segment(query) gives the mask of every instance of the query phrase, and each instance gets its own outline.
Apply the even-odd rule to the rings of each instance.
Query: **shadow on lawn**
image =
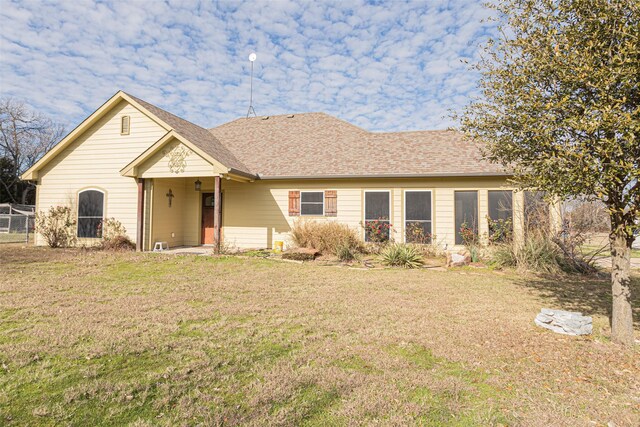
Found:
[[[571,311],[579,311],[586,315],[603,315],[611,319],[611,309],[612,303],[610,275],[602,275],[596,276],[582,276],[576,275],[524,277],[516,281],[517,285],[529,288],[537,291],[539,295],[549,300],[549,307]],[[632,278],[632,301],[634,324],[635,328],[640,328],[640,276],[636,273]]]

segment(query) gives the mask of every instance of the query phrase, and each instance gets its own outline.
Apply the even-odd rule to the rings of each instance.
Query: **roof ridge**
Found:
[[[259,120],[266,121],[266,118],[278,118],[294,116],[308,116],[315,115],[324,116],[333,120],[337,121],[354,129],[364,132],[369,133],[373,133],[367,130],[348,121],[332,115],[325,112],[319,111],[313,112],[291,113],[272,115],[266,115],[251,117],[240,117],[235,119],[228,122],[223,123],[216,126],[208,129],[209,131],[213,131],[222,127],[226,126],[231,125],[240,121],[245,120],[250,120],[254,122]]]

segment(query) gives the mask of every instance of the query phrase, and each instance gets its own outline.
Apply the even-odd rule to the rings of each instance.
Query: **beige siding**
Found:
[[[200,245],[200,192],[195,191],[194,184],[195,179],[189,178],[155,178],[150,180],[153,184],[152,219],[147,235],[149,240],[148,248],[153,249],[155,242],[167,242],[170,247]],[[170,189],[174,196],[170,208],[167,195]]]
[[[409,189],[431,190],[433,194],[433,228],[438,243],[445,248],[453,248],[455,240],[454,205],[454,190],[479,190],[479,210],[480,230],[486,231],[487,227],[484,219],[488,213],[487,190],[504,188],[505,180],[498,178],[485,179],[473,178],[459,178],[455,179],[399,179],[377,180],[373,179],[308,181],[258,181],[251,183],[243,183],[231,181],[223,181],[224,202],[223,207],[223,233],[226,244],[240,248],[271,248],[275,240],[282,240],[286,245],[289,241],[289,231],[294,221],[303,218],[325,221],[339,221],[347,224],[362,234],[364,190],[390,190],[392,204],[391,211],[394,228],[394,238],[399,241],[404,240],[404,190]],[[314,217],[288,217],[288,190],[325,190],[335,189],[338,193],[338,214],[336,218]]]
[[[184,212],[186,209],[186,200],[185,181],[182,179],[154,179],[153,213],[152,226],[151,232],[152,236],[152,242],[160,241],[167,242],[170,247],[181,246],[184,244],[184,229],[183,224]],[[170,207],[168,197],[169,189],[173,195]]]
[[[436,242],[443,247],[449,247],[455,245],[455,228],[454,205],[454,188],[435,188],[434,199],[433,214],[435,223],[434,230],[435,230],[434,237]]]
[[[155,178],[198,177],[210,176],[214,174],[214,167],[207,161],[180,142],[175,141],[167,144],[150,158],[138,167],[138,175],[144,178],[150,177]],[[183,150],[188,153],[184,159],[184,170],[177,172],[172,171],[169,166],[169,161],[170,153],[177,149]]]
[[[137,207],[137,184],[133,178],[121,176],[119,171],[166,133],[163,128],[123,100],[87,131],[67,147],[39,172],[38,201],[37,209],[40,211],[56,205],[69,205],[75,207],[78,191],[87,188],[99,188],[106,192],[105,217],[113,217],[122,222],[132,240],[136,239]],[[124,115],[131,116],[131,130],[129,135],[120,135],[120,118]],[[38,239],[39,244],[43,243]]]
[[[478,233],[480,237],[482,242],[488,243],[488,221],[486,218],[488,214],[488,189],[482,189],[478,191]]]

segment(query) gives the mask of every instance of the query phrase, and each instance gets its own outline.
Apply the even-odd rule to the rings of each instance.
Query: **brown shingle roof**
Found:
[[[482,160],[479,144],[471,142],[456,131],[425,131],[390,133],[373,133],[323,113],[304,113],[300,114],[238,119],[214,128],[209,131],[253,172],[265,178],[306,177],[391,176],[409,176],[508,175],[502,167]]]
[[[126,94],[170,126],[179,134],[223,164],[237,172],[264,178],[309,177],[392,176],[457,176],[508,175],[501,167],[483,160],[480,151],[480,145],[464,138],[460,133],[452,131],[425,131],[386,133],[372,133],[340,119],[323,113],[308,113],[262,117],[241,118],[208,130],[185,120],[134,96]]]
[[[126,94],[137,102],[143,107],[170,126],[179,134],[227,167],[231,168],[239,172],[253,175],[248,167],[244,165],[241,161],[210,132],[206,129],[185,120],[147,102],[131,95]]]

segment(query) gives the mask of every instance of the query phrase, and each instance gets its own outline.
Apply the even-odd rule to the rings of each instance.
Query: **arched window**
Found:
[[[104,193],[98,190],[86,190],[79,193],[78,200],[78,211],[77,236],[83,238],[98,238],[102,237],[102,227],[104,208]]]

